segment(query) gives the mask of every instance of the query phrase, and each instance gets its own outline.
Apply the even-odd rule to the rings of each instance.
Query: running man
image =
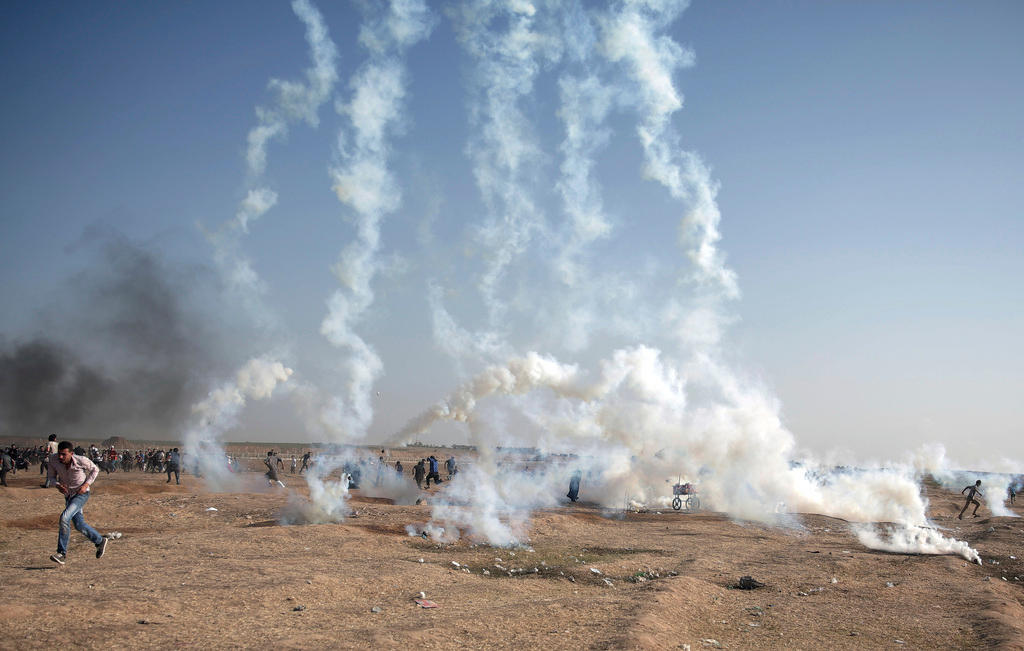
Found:
[[[980,502],[975,497],[975,495],[982,496],[984,495],[980,493],[981,480],[977,480],[975,484],[965,487],[961,492],[961,494],[967,493],[967,499],[963,508],[958,516],[958,519],[962,519],[964,513],[972,502],[975,506],[973,513],[972,512],[973,517],[978,517],[977,511],[980,506]]]
[[[74,454],[70,441],[62,441],[57,448],[57,453],[49,458],[48,464],[47,485],[52,480],[56,480],[56,487],[66,498],[65,508],[60,517],[57,552],[49,558],[60,565],[65,565],[71,524],[96,545],[96,558],[101,558],[104,554],[107,540],[84,521],[83,508],[90,495],[90,487],[99,474],[99,467],[87,457]]]

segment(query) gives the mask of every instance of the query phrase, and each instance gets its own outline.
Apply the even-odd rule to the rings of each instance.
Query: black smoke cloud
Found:
[[[108,229],[92,228],[73,249],[86,255],[84,268],[72,276],[40,310],[33,333],[0,341],[0,431],[6,435],[33,436],[54,432],[72,439],[77,436],[175,439],[194,402],[208,390],[208,379],[234,364],[223,343],[220,292],[216,274],[204,266],[173,263],[153,245],[134,242]]]

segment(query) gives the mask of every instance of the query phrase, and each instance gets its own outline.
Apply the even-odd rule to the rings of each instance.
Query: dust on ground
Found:
[[[102,474],[85,509],[86,520],[102,533],[121,532],[100,560],[84,536],[73,530],[66,566],[57,567],[47,558],[54,551],[63,497],[54,489],[43,490],[35,472],[18,472],[0,492],[0,620],[5,648],[49,648],[69,644],[86,648],[178,646],[312,648],[422,647],[427,648],[498,648],[521,647],[693,649],[712,648],[1024,648],[1024,521],[1006,516],[956,520],[962,501],[957,494],[927,484],[932,521],[980,551],[982,567],[958,557],[892,554],[864,549],[841,520],[815,515],[797,516],[798,527],[782,528],[736,522],[714,512],[610,512],[586,501],[534,513],[528,547],[507,550],[465,540],[442,545],[407,534],[405,526],[429,520],[430,503],[406,507],[352,493],[353,515],[343,523],[284,527],[276,522],[291,493],[307,496],[304,480],[282,472],[288,490],[268,488],[260,473],[244,473],[251,490],[238,493],[207,492],[201,479],[185,474],[181,486],[166,483],[165,475],[135,473]],[[756,590],[738,590],[737,581],[746,574],[766,585]],[[415,601],[421,592],[439,607],[422,609]]]

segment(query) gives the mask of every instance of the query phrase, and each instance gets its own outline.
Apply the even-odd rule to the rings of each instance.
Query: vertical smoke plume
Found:
[[[267,149],[272,140],[286,137],[291,124],[302,121],[314,129],[319,125],[319,109],[328,100],[337,81],[337,49],[329,34],[321,14],[309,0],[292,0],[292,10],[306,27],[305,39],[309,48],[310,64],[301,81],[271,79],[268,85],[274,101],[256,108],[257,124],[248,133],[246,154],[248,191],[240,203],[233,219],[224,223],[218,231],[207,235],[214,248],[214,257],[228,286],[240,301],[252,321],[266,331],[277,331],[279,324],[264,300],[265,284],[242,249],[241,237],[249,232],[249,226],[272,208],[278,200],[278,194],[264,184],[263,177],[267,167]],[[236,383],[226,384],[197,406],[199,422],[190,427],[187,437],[193,450],[205,460],[222,456],[220,438],[225,429],[235,422],[238,412],[245,403],[246,391]],[[219,458],[205,471],[212,476],[222,475],[224,467]],[[264,359],[264,364],[281,364]]]
[[[379,267],[380,222],[400,205],[400,191],[388,167],[389,137],[402,127],[402,106],[406,90],[406,69],[400,58],[408,48],[428,36],[433,26],[433,18],[422,1],[396,0],[385,7],[367,5],[369,14],[360,31],[360,42],[369,52],[369,60],[352,79],[353,97],[349,103],[337,109],[352,122],[351,144],[345,130],[339,136],[339,164],[332,172],[335,192],[341,202],[351,208],[355,219],[356,238],[344,248],[333,270],[341,286],[327,301],[328,313],[321,325],[321,333],[334,345],[349,351],[345,366],[348,374],[345,398],[336,400],[323,419],[333,423],[333,437],[362,437],[374,416],[370,390],[382,371],[382,363],[374,348],[354,329],[374,301],[372,283]]]
[[[739,292],[735,273],[725,266],[722,253],[716,247],[721,237],[718,228],[721,217],[715,199],[718,190],[700,156],[682,149],[671,124],[672,116],[682,108],[683,100],[673,84],[672,74],[680,67],[693,65],[695,58],[693,52],[683,48],[666,36],[657,36],[658,32],[673,22],[689,3],[678,0],[668,0],[663,2],[624,3],[601,20],[603,51],[608,60],[625,65],[638,89],[637,105],[643,116],[636,130],[645,153],[645,173],[668,189],[672,197],[685,202],[688,207],[682,222],[682,232],[689,256],[696,267],[698,280],[715,283],[728,298],[737,297]]]
[[[305,26],[311,62],[303,81],[272,79],[267,86],[275,98],[270,104],[256,107],[257,125],[248,133],[246,158],[249,189],[239,205],[234,218],[208,237],[215,248],[214,256],[229,284],[243,300],[249,313],[258,320],[267,321],[270,312],[260,297],[265,291],[264,284],[241,249],[240,235],[248,233],[249,225],[270,210],[278,200],[277,192],[264,185],[263,176],[267,166],[267,148],[272,140],[286,137],[291,124],[300,121],[314,128],[319,125],[318,109],[328,99],[337,80],[336,64],[338,56],[336,46],[330,38],[321,13],[307,0],[293,0],[292,9]]]
[[[528,2],[511,1],[467,2],[453,12],[458,38],[476,65],[470,118],[478,138],[469,145],[477,184],[489,214],[486,222],[478,230],[477,239],[486,252],[486,268],[479,282],[492,329],[498,324],[506,308],[499,294],[499,286],[508,268],[528,247],[533,237],[545,230],[541,209],[533,202],[534,166],[540,153],[537,143],[530,133],[528,120],[521,107],[521,100],[532,93],[535,79],[542,65],[560,58],[560,43],[548,25],[540,24],[548,18]]]
[[[288,380],[293,371],[279,362],[266,358],[253,358],[244,364],[236,373],[233,381],[223,383],[208,394],[206,398],[193,406],[193,421],[184,435],[184,452],[195,461],[208,486],[216,490],[225,490],[237,484],[228,470],[222,441],[223,433],[237,423],[238,416],[249,400],[264,400],[271,397],[277,385]]]

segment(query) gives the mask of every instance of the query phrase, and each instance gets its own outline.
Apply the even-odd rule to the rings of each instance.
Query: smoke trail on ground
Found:
[[[906,527],[900,528],[886,527],[881,535],[874,529],[862,527],[852,527],[858,539],[865,547],[898,553],[923,554],[945,554],[958,555],[972,562],[982,564],[979,554],[966,543],[943,536],[934,529],[922,527]]]

